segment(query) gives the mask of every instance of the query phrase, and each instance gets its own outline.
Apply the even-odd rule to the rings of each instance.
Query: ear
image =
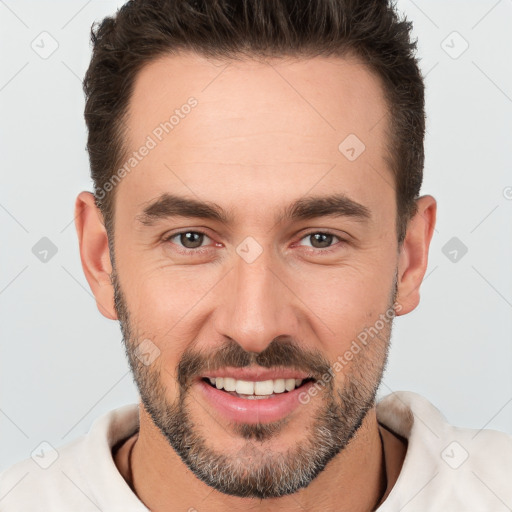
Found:
[[[396,302],[400,305],[397,309],[397,316],[407,314],[416,308],[420,299],[420,286],[427,268],[429,247],[435,226],[437,205],[436,201],[432,196],[426,195],[417,199],[417,213],[410,219],[404,241],[400,252],[398,266],[398,290]]]
[[[114,290],[111,280],[112,269],[109,250],[107,233],[104,224],[103,216],[95,203],[93,194],[84,190],[78,196],[75,203],[75,224],[78,237],[81,261],[85,276],[95,297],[97,306],[101,314],[110,319],[117,320],[117,315],[114,305]]]

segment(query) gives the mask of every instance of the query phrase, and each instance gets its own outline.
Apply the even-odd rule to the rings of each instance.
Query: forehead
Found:
[[[358,59],[334,57],[229,60],[212,60],[191,52],[160,57],[143,68],[136,77],[127,117],[127,159],[151,139],[150,148],[119,185],[130,194],[130,203],[139,205],[170,189],[205,197],[222,200],[224,194],[237,192],[241,202],[247,190],[254,197],[258,190],[270,200],[295,199],[314,187],[316,193],[331,191],[334,185],[368,203],[376,201],[384,186],[388,195],[393,194],[393,181],[386,162],[386,145],[387,107],[380,81]]]

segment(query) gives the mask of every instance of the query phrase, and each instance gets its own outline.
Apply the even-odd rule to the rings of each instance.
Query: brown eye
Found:
[[[330,248],[336,241],[340,241],[341,239],[335,235],[329,233],[319,232],[314,232],[316,233],[311,233],[305,236],[302,240],[309,240],[310,243],[304,245],[317,249],[323,249]]]
[[[209,237],[203,233],[199,232],[191,231],[185,231],[187,232],[176,233],[167,238],[166,240],[184,248],[193,250],[201,247],[206,239],[209,239]]]
[[[323,233],[314,233],[316,234],[309,235],[311,241],[311,245],[316,248],[324,248],[328,247],[332,244],[334,236],[329,234]]]
[[[189,248],[191,249],[196,248],[201,246],[203,241],[204,235],[200,233],[194,232],[188,232],[180,234],[180,241],[185,248]]]

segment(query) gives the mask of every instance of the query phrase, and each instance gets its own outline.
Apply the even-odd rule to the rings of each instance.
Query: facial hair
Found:
[[[143,405],[153,422],[185,464],[202,482],[227,495],[265,499],[286,496],[308,486],[324,469],[329,461],[345,448],[360,428],[369,410],[374,407],[376,396],[387,362],[392,326],[392,318],[364,345],[343,368],[343,384],[336,387],[335,378],[321,380],[332,366],[321,352],[307,349],[286,337],[275,338],[260,354],[247,352],[235,341],[230,339],[219,349],[207,352],[188,349],[184,352],[176,368],[178,396],[170,403],[162,378],[162,368],[154,364],[146,365],[137,357],[136,350],[139,338],[132,323],[126,300],[114,266],[111,278],[115,293],[114,300],[121,328],[126,355]],[[190,389],[192,381],[209,370],[226,366],[241,367],[254,365],[270,368],[291,368],[304,371],[322,382],[322,402],[316,415],[310,420],[309,414],[304,420],[313,424],[304,426],[305,437],[292,448],[283,453],[263,448],[263,442],[279,435],[290,419],[285,418],[276,422],[251,424],[232,423],[232,435],[246,440],[239,452],[229,454],[212,448],[207,431],[202,430],[194,421],[189,410],[191,400]],[[396,275],[387,311],[393,311],[397,292]]]

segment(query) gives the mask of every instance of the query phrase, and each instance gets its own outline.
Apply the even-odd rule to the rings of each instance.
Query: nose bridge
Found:
[[[275,337],[282,335],[290,335],[293,328],[293,319],[291,313],[290,297],[285,288],[276,276],[279,272],[275,259],[269,249],[259,251],[260,253],[255,259],[245,256],[256,249],[250,246],[244,254],[244,246],[242,242],[237,250],[238,255],[234,260],[235,267],[226,281],[223,293],[223,310],[220,314],[220,321],[218,327],[222,335],[230,337],[242,346],[246,351],[257,352],[262,352]]]

